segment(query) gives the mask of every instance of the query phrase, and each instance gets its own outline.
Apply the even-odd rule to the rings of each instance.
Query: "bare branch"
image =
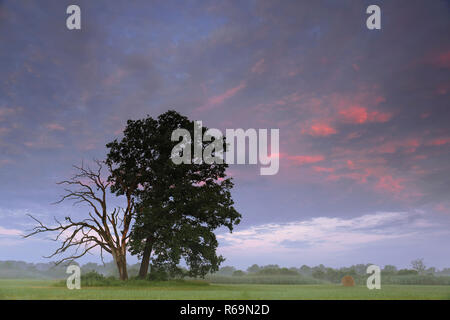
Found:
[[[95,171],[83,164],[79,166],[72,166],[78,171],[69,179],[58,182],[58,184],[67,186],[64,190],[66,194],[54,203],[59,204],[69,199],[75,205],[86,203],[92,211],[87,213],[87,218],[80,220],[75,220],[68,216],[61,222],[55,218],[55,226],[47,226],[35,217],[29,215],[37,224],[24,238],[47,232],[56,233],[54,240],[62,243],[48,258],[66,254],[70,249],[75,251],[58,260],[57,264],[82,257],[95,247],[99,247],[101,258],[103,263],[103,251],[112,254],[116,263],[126,263],[126,248],[128,243],[130,226],[135,208],[134,201],[130,193],[126,193],[126,208],[116,207],[108,214],[107,207],[107,195],[111,182],[102,179],[103,161],[94,160],[97,166]]]

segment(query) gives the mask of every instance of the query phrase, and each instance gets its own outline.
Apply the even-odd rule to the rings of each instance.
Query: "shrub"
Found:
[[[169,275],[165,270],[159,269],[153,270],[152,268],[152,271],[148,274],[147,279],[147,280],[152,281],[168,281],[169,279]]]
[[[94,286],[99,283],[104,281],[105,279],[105,277],[101,274],[97,273],[97,272],[93,270],[91,271],[81,275],[81,285],[84,286]]]

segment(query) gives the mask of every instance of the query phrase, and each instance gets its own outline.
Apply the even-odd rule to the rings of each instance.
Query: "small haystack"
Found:
[[[341,281],[343,286],[347,287],[351,287],[355,286],[355,282],[352,276],[346,275],[348,276],[344,276]]]

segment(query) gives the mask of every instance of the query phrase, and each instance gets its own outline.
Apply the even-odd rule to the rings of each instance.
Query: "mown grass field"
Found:
[[[85,287],[80,290],[69,290],[64,287],[56,285],[58,281],[44,280],[32,280],[0,279],[0,299],[81,299],[85,300],[106,299],[161,299],[168,300],[185,299],[189,300],[218,299],[244,299],[279,299],[283,300],[310,299],[385,299],[389,300],[402,299],[443,299],[450,300],[450,286],[400,285],[388,285],[382,286],[381,290],[368,290],[365,286],[345,287],[338,285],[270,285],[248,284],[210,284],[203,282],[190,281],[184,282],[175,282],[171,281],[154,283],[148,286]]]

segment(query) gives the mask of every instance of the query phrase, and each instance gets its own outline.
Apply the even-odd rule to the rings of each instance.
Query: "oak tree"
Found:
[[[216,271],[224,258],[216,253],[218,244],[214,231],[223,225],[231,232],[234,226],[240,222],[241,215],[236,211],[231,194],[233,186],[232,178],[226,175],[227,164],[223,163],[208,164],[194,159],[192,164],[175,164],[171,159],[172,150],[179,141],[171,141],[172,132],[177,129],[187,129],[191,136],[194,136],[194,122],[174,111],[170,110],[155,119],[149,116],[139,120],[129,120],[125,129],[123,138],[107,144],[109,151],[106,162],[111,168],[112,191],[121,196],[127,190],[131,190],[136,199],[136,213],[130,239],[130,252],[142,258],[139,276],[143,278],[147,275],[150,262],[157,268],[163,268],[173,273],[180,272],[179,264],[183,260],[187,264],[189,276],[203,276],[209,272]],[[207,128],[202,127],[202,132],[206,132]]]

